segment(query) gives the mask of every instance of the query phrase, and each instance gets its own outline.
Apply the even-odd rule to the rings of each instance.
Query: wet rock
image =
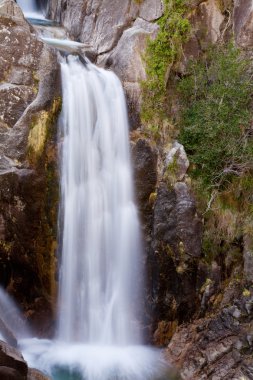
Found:
[[[201,255],[201,246],[202,224],[196,212],[196,207],[194,199],[186,184],[182,182],[177,182],[174,187],[170,187],[167,183],[163,182],[158,187],[157,197],[154,208],[153,234],[152,239],[153,296],[155,307],[157,320],[178,321],[181,323],[190,318],[196,309],[197,303],[196,283],[197,275],[197,261]]]
[[[3,366],[0,366],[0,376],[1,380],[27,380],[25,379],[27,378],[22,375],[16,370],[15,369]]]
[[[132,142],[132,158],[137,202],[139,209],[142,222],[143,230],[147,245],[149,245],[151,240],[152,220],[153,207],[152,196],[155,198],[156,196],[157,172],[157,153],[156,149],[151,146],[147,140],[140,138],[136,142]]]
[[[134,180],[135,185],[136,197],[141,222],[144,247],[144,262],[147,274],[146,285],[144,293],[143,309],[145,309],[146,321],[145,320],[146,325],[151,325],[152,317],[152,302],[151,298],[152,280],[152,265],[150,253],[151,249],[153,216],[153,208],[156,196],[157,172],[157,150],[150,145],[149,141],[143,138],[134,139],[134,132],[131,140],[132,156]],[[151,340],[152,328],[148,327],[148,331],[145,331],[145,335]]]
[[[6,343],[4,342],[0,342],[0,371],[1,379],[5,379],[26,380],[28,371],[27,363],[24,360],[21,354],[15,348],[10,346]],[[18,376],[15,379],[14,375]]]
[[[55,265],[55,242],[54,232],[57,218],[56,211],[56,200],[57,186],[56,165],[57,155],[55,139],[56,131],[54,123],[60,104],[58,89],[58,67],[56,53],[39,40],[33,27],[24,19],[22,11],[13,0],[1,0],[0,5],[0,43],[1,47],[0,68],[0,209],[0,283],[26,307],[30,307],[39,295],[48,298],[53,296]]]
[[[51,380],[50,378],[38,370],[36,369],[29,369],[28,371],[28,375],[27,380]]]

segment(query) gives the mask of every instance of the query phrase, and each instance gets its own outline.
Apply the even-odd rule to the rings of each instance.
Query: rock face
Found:
[[[235,0],[234,13],[233,15],[234,19],[234,31],[237,43],[241,46],[245,48],[253,48],[253,40],[252,36],[253,28],[253,5],[251,0]]]
[[[139,115],[141,98],[140,82],[145,79],[145,68],[143,60],[141,56],[145,49],[147,37],[154,37],[159,27],[153,21],[162,16],[163,8],[163,2],[160,0],[146,0],[142,2],[131,0],[116,0],[112,2],[111,0],[94,1],[90,0],[59,0],[57,1],[52,1],[50,12],[53,17],[60,20],[73,37],[75,39],[90,45],[90,49],[97,57],[97,63],[108,68],[111,68],[118,74],[122,81],[126,91],[129,109],[130,120],[132,128],[136,128],[140,123]]]
[[[190,324],[180,327],[173,337],[169,345],[167,352],[167,356],[169,361],[181,368],[181,372],[182,378],[187,380],[222,379],[232,380],[245,379],[251,379],[253,375],[252,358],[252,321],[250,316],[252,308],[252,299],[251,292],[244,295],[240,293],[243,289],[239,289],[239,293],[240,299],[236,298],[234,306],[226,306],[222,310],[212,317],[197,320]],[[234,290],[233,296],[238,296]]]
[[[1,137],[0,148],[0,284],[7,288],[27,309],[31,306],[36,309],[36,304],[44,304],[43,308],[49,312],[50,306],[47,299],[54,294],[55,252],[56,201],[57,195],[56,156],[55,129],[54,120],[60,108],[59,96],[56,91],[57,83],[58,68],[55,54],[38,39],[35,30],[26,22],[20,9],[13,0],[1,0],[0,5],[0,44],[1,48],[0,67],[0,133]],[[35,316],[34,312],[29,311],[29,317]]]
[[[2,341],[0,341],[0,376],[1,380],[50,380],[49,378],[39,371],[35,369],[29,369],[23,357],[19,351],[13,347]]]
[[[171,328],[174,329],[177,323],[181,323],[188,320],[192,316],[196,309],[198,303],[196,286],[198,262],[201,256],[202,222],[197,214],[195,200],[187,183],[183,181],[189,164],[183,148],[176,143],[166,156],[162,179],[160,180],[157,191],[157,196],[154,204],[151,259],[151,265],[153,272],[152,281],[153,293],[153,306],[155,310],[156,319],[158,326],[155,339],[157,343],[161,343],[160,328],[164,329],[164,322],[169,329],[167,339],[171,337]],[[179,148],[177,158],[174,154],[176,152],[175,147]],[[174,155],[174,161],[171,160]]]
[[[1,341],[0,342],[0,376],[1,380],[27,380],[28,369],[27,365],[22,356],[17,350],[12,347]]]
[[[183,147],[176,141],[166,153],[163,161],[158,163],[158,152],[147,139],[139,138],[133,144],[132,151],[136,190],[145,241],[146,261],[148,276],[147,281],[146,300],[145,304],[147,317],[146,324],[152,324],[156,330],[154,341],[160,345],[164,345],[171,337],[178,323],[188,320],[194,312],[198,303],[196,290],[197,272],[197,262],[201,255],[201,246],[202,224],[196,212],[195,200],[186,182],[184,182],[189,163]]]

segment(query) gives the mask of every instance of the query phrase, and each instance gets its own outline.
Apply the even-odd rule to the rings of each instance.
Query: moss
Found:
[[[165,8],[163,16],[159,19],[158,23],[160,28],[155,39],[149,39],[144,59],[146,64],[147,79],[142,84],[142,91],[143,99],[141,115],[142,121],[150,124],[154,126],[160,123],[162,119],[166,118],[166,89],[169,72],[172,66],[182,55],[182,44],[188,39],[190,32],[190,25],[189,21],[185,16],[187,8],[185,0],[164,0]]]
[[[248,298],[252,295],[251,294],[249,290],[245,288],[243,291],[243,297]]]
[[[57,162],[58,154],[56,141],[57,131],[56,124],[59,113],[61,109],[61,98],[55,98],[49,110],[39,112],[35,117],[31,126],[28,142],[28,158],[31,165],[35,167],[41,182],[41,187],[36,195],[39,199],[40,208],[39,212],[40,214],[39,219],[41,222],[38,226],[38,233],[33,242],[36,254],[36,259],[38,275],[45,293],[44,296],[47,298],[55,299],[57,291],[57,286],[55,277],[57,265],[56,257],[57,243],[57,220],[58,212],[59,190],[58,171]]]
[[[36,120],[31,127],[30,132],[28,138],[28,147],[34,154],[35,155],[39,155],[43,152],[46,140],[47,132],[47,128],[49,116],[49,112],[45,111],[42,111],[36,115]]]
[[[59,114],[61,107],[61,98],[56,98],[53,102],[51,108],[47,111],[44,110],[39,112],[35,115],[34,119],[30,127],[30,130],[28,138],[28,158],[31,163],[35,163],[42,155],[45,149],[45,144],[48,139],[53,132],[52,129]]]
[[[172,162],[170,162],[167,166],[166,171],[165,169],[164,179],[169,183],[167,184],[172,185],[176,183],[177,182],[178,166],[178,158],[176,154],[173,158]]]
[[[4,240],[0,240],[0,250],[6,253],[7,258],[10,254],[12,250],[13,246],[13,242],[9,242]]]
[[[157,194],[158,193],[154,192],[150,194],[149,199],[149,204],[154,205],[155,202],[157,198]]]

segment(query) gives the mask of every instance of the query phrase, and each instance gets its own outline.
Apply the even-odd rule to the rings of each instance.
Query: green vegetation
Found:
[[[198,210],[203,213],[204,224],[203,251],[206,261],[211,263],[215,258],[219,262],[227,258],[231,265],[241,260],[244,235],[253,236],[253,200],[252,196],[253,176],[253,129],[252,106],[252,62],[237,48],[231,43],[218,43],[203,53],[200,59],[190,63],[183,78],[178,78],[171,74],[182,57],[183,44],[190,38],[191,26],[188,19],[190,0],[165,0],[165,13],[158,21],[160,28],[155,39],[149,39],[145,56],[147,80],[142,83],[143,104],[142,109],[142,120],[145,126],[144,132],[154,143],[166,145],[176,136],[184,146],[191,164],[189,172],[198,202]],[[179,101],[179,108],[174,125],[170,112],[171,91]],[[173,184],[173,174],[177,171],[173,161],[164,174]],[[222,10],[231,6],[232,2],[219,1]],[[169,92],[169,82],[174,88]],[[176,80],[178,91],[174,89]]]
[[[220,44],[212,47],[197,61],[192,62],[189,66],[187,75],[179,81],[178,89],[181,103],[180,128],[179,140],[184,146],[191,163],[190,172],[198,199],[198,207],[203,212],[204,220],[203,252],[206,260],[211,263],[213,259],[221,260],[226,258],[230,264],[240,262],[243,249],[243,236],[253,236],[253,200],[252,196],[253,176],[253,137],[252,114],[252,63],[240,50],[231,43],[227,45]]]
[[[227,187],[237,177],[245,177],[253,168],[253,136],[251,102],[252,82],[249,60],[243,57],[238,49],[230,44],[226,46],[217,46],[210,49],[204,58],[197,62],[192,63],[189,69],[189,75],[180,81],[179,87],[182,103],[181,131],[179,138],[186,150],[192,164],[192,176],[198,178],[204,186],[221,190]]]
[[[149,39],[146,53],[144,58],[146,64],[147,80],[142,83],[143,104],[142,111],[142,121],[151,123],[149,122],[160,120],[166,116],[166,88],[168,75],[171,67],[179,58],[182,52],[182,45],[188,38],[190,30],[190,23],[185,16],[185,13],[187,9],[185,0],[165,0],[165,10],[163,15],[158,22],[160,28],[156,37],[154,40]]]

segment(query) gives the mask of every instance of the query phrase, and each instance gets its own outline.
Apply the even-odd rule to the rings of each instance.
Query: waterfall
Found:
[[[124,95],[120,81],[113,73],[99,68],[89,63],[85,68],[78,57],[71,56],[61,64],[63,96],[63,109],[61,134],[62,144],[61,167],[61,203],[63,232],[62,237],[62,255],[60,289],[59,326],[59,339],[70,342],[79,341],[85,343],[113,344],[124,345],[139,342],[136,325],[133,294],[138,296],[140,256],[141,251],[137,211],[134,202],[128,138],[128,120]]]
[[[124,95],[120,81],[112,72],[98,68],[90,63],[81,62],[77,55],[61,59],[63,102],[62,113],[59,125],[59,139],[61,170],[61,197],[59,217],[60,254],[59,312],[57,337],[53,341],[30,339],[20,342],[24,356],[31,367],[39,368],[49,374],[55,380],[169,380],[168,368],[159,350],[141,345],[141,336],[137,316],[136,303],[140,304],[141,270],[141,257],[140,230],[133,192],[133,184],[130,161],[128,120]]]
[[[18,307],[15,302],[7,292],[0,286],[0,331],[1,339],[5,340],[4,332],[5,332],[6,328],[14,337],[19,339],[25,336],[28,337],[30,334],[29,329],[27,323]]]
[[[41,3],[35,0],[17,0],[17,2],[22,9],[26,17],[31,18],[44,18],[42,10],[42,8],[44,8]]]

